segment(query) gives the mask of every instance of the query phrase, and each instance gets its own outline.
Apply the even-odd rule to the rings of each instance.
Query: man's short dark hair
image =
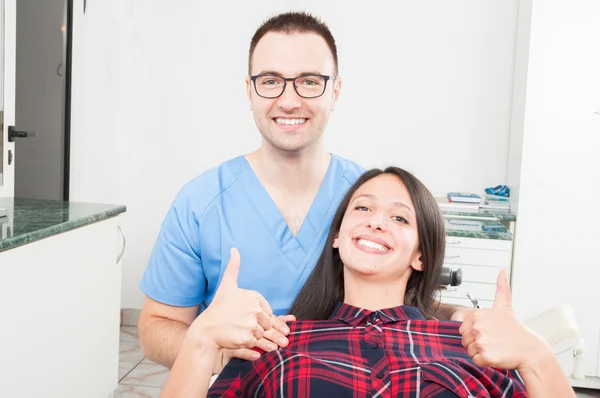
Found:
[[[306,12],[287,12],[269,18],[259,27],[252,38],[249,51],[248,66],[248,73],[251,74],[252,57],[255,49],[258,43],[263,36],[269,32],[276,32],[289,34],[294,33],[313,33],[322,37],[326,42],[333,56],[335,69],[334,74],[338,75],[338,60],[336,44],[334,38],[326,24],[319,19]]]

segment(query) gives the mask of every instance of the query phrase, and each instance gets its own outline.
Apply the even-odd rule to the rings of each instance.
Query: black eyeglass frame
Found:
[[[293,86],[295,91],[300,97],[308,99],[318,98],[322,96],[325,92],[327,87],[327,82],[330,80],[334,81],[338,76],[331,76],[319,74],[305,74],[292,78],[286,78],[278,75],[272,74],[265,74],[253,75],[249,77],[253,83],[254,88],[257,95],[263,98],[272,99],[280,97],[285,91],[288,81],[294,81]],[[308,97],[301,95],[298,91],[296,84],[296,79],[311,77],[311,76],[324,78],[323,90],[320,95]],[[284,81],[283,88],[280,94],[276,96],[264,96],[259,93],[256,84],[256,79],[260,77],[264,77],[266,76],[275,77]]]

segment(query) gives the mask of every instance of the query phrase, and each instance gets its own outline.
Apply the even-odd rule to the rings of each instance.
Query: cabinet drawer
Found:
[[[452,264],[450,265],[446,265],[454,270],[460,268],[462,271],[462,279],[463,283],[467,282],[496,284],[497,279],[498,275],[502,269],[508,269],[510,264],[506,264],[505,267],[500,267],[478,266],[459,264],[460,265]]]
[[[441,300],[442,303],[451,304],[470,308],[474,307],[471,301],[467,298],[444,297],[442,297]],[[480,308],[491,308],[493,304],[493,300],[484,300],[478,299],[479,304]]]
[[[512,247],[512,241],[492,239],[470,238],[450,236],[446,236],[446,249],[458,247],[467,248],[482,249],[493,250],[510,251]]]
[[[495,297],[496,288],[496,284],[477,283],[469,282],[464,282],[455,290],[442,290],[441,293],[442,297],[448,297],[468,299],[467,292],[471,293],[471,296],[480,300],[489,300],[493,301]]]
[[[459,264],[476,265],[494,267],[500,267],[504,268],[510,266],[511,258],[511,251],[487,250],[459,247],[447,247],[446,249],[444,263],[449,264]]]

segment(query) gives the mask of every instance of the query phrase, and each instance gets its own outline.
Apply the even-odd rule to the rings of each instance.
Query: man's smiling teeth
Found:
[[[300,118],[302,119],[292,119],[280,118],[276,118],[275,120],[277,124],[291,125],[302,124],[308,119]]]
[[[368,247],[376,249],[381,251],[384,252],[388,251],[389,249],[377,243],[362,239],[359,239],[357,242],[359,245]]]

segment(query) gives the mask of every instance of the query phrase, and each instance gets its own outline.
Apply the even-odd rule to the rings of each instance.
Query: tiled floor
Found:
[[[152,362],[145,358],[141,350],[136,327],[132,326],[121,326],[120,348],[119,385],[118,389],[115,394],[114,398],[158,398],[162,387],[168,376],[168,369],[162,366]]]
[[[158,398],[162,387],[168,376],[168,370],[162,366],[152,362],[145,358],[141,350],[138,337],[136,326],[121,326],[120,366],[119,375],[120,380],[118,389],[115,394],[115,398]],[[600,398],[600,390],[577,390],[577,397],[584,398]]]

